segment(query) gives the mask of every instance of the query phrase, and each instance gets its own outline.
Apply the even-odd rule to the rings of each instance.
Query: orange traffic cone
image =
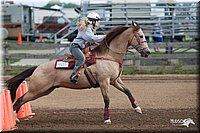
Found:
[[[35,113],[32,113],[30,102],[28,102],[26,103],[20,107],[20,109],[17,114],[17,118],[22,119],[28,120],[30,117],[31,119],[34,114],[35,116]],[[25,81],[23,81],[20,86],[19,86],[17,90],[17,94],[16,98],[18,99],[19,98],[27,92],[28,90],[27,82]]]
[[[43,37],[44,36],[40,35],[39,40],[41,42],[43,42]]]
[[[29,102],[25,103],[24,107],[25,105],[25,111],[26,109],[25,114],[27,119],[25,120],[28,120],[28,118],[32,118],[35,114],[36,113],[32,113],[30,102]],[[28,93],[28,86],[26,81],[23,81],[22,86],[22,90],[24,95],[27,91]]]
[[[18,33],[18,45],[22,44],[22,37],[21,33]]]
[[[2,122],[0,123],[4,123],[2,125],[2,129],[0,130],[5,131],[11,131],[17,128],[16,126],[16,122],[14,118],[14,114],[12,104],[10,95],[10,91],[8,90],[4,91],[2,91],[1,97],[2,101],[2,105],[3,105],[1,109],[1,113],[3,112],[5,113],[1,114],[3,119],[0,121],[4,121]]]
[[[17,114],[17,118],[21,118],[19,119],[24,118],[26,117],[25,114],[25,109],[24,105],[22,105],[19,110]],[[20,98],[23,94],[22,90],[22,86],[20,85],[17,90],[17,92],[16,99]]]
[[[10,124],[11,126],[11,130],[13,130],[17,128],[16,125],[16,121],[15,121],[13,108],[11,99],[10,92],[9,90],[6,90],[6,95],[5,93],[6,97],[6,99],[7,105],[6,103],[7,107],[7,111],[9,115]]]
[[[7,107],[6,102],[5,91],[2,91],[2,95],[3,105],[4,116],[3,121],[3,131],[9,131],[11,127],[11,124],[9,122],[8,112],[6,110],[6,105]]]
[[[0,133],[3,129],[4,121],[3,122],[4,118],[4,104],[5,106],[3,99],[3,92],[4,91],[0,92]]]

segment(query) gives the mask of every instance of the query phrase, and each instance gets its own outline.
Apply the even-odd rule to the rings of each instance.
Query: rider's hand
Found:
[[[91,42],[86,42],[85,46],[86,44],[86,47],[88,47],[92,45]]]
[[[95,42],[94,45],[97,46],[101,43]]]

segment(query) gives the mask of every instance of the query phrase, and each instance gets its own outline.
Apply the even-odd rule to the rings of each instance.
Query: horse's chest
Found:
[[[107,78],[113,79],[117,77],[119,74],[119,67],[116,65],[119,65],[111,62],[105,62],[101,61],[103,62],[98,63],[94,66],[92,67],[91,65],[91,68],[97,78],[97,79],[102,80],[106,79]]]

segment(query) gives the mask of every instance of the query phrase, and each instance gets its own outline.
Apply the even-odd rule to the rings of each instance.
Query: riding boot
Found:
[[[78,76],[75,72],[75,74],[72,74],[70,77],[70,81],[74,83],[77,83],[78,81]]]
[[[81,70],[81,66],[75,65],[75,66],[72,73],[70,77],[70,81],[74,83],[77,83],[81,73],[80,70]]]

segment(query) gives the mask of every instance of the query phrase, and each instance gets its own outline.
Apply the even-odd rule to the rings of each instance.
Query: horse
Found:
[[[137,23],[132,21],[132,24],[128,26],[119,26],[114,28],[109,31],[104,39],[92,50],[96,55],[96,63],[87,68],[90,68],[99,84],[99,86],[104,102],[104,114],[103,112],[104,119],[104,123],[111,124],[111,121],[109,107],[110,100],[109,97],[109,85],[111,85],[125,94],[128,98],[133,108],[136,112],[141,114],[142,111],[139,105],[129,89],[125,85],[121,79],[121,75],[123,68],[123,58],[128,50],[129,46],[131,46],[139,52],[142,57],[146,57],[150,54],[150,50],[147,43],[145,36],[141,28]],[[59,87],[63,87],[71,89],[88,89],[92,88],[85,75],[83,74],[79,77],[79,81],[75,84],[70,81],[70,75],[72,70],[60,69],[55,69],[55,60],[53,60],[27,69],[10,79],[6,81],[7,86],[11,93],[11,97],[13,104],[13,110],[17,113],[22,105],[27,102],[49,94],[54,90]],[[27,93],[26,93],[17,100],[15,100],[16,91],[19,85],[29,76],[29,89]]]

